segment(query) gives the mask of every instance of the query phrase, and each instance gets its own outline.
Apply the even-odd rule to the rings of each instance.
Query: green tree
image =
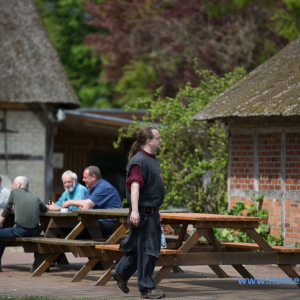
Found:
[[[97,30],[93,27],[87,24],[90,19],[89,15],[84,12],[82,0],[34,0],[40,12],[51,39],[58,53],[60,59],[65,69],[71,84],[80,100],[82,106],[88,107],[92,106],[105,107],[111,107],[111,97],[107,96],[110,86],[108,83],[99,83],[99,79],[101,75],[99,66],[101,61],[91,46],[81,44],[88,33],[101,33],[101,29]]]
[[[249,72],[287,45],[289,40],[278,35],[276,22],[271,19],[279,7],[287,11],[283,0],[171,0],[158,1],[154,0],[106,0],[104,1],[89,1],[84,5],[85,9],[92,17],[90,24],[98,28],[104,28],[108,30],[103,34],[88,34],[84,42],[92,46],[101,57],[105,78],[113,83],[116,101],[121,105],[125,103],[133,104],[138,97],[147,95],[153,99],[156,88],[163,86],[161,97],[174,97],[181,88],[189,81],[194,88],[198,83],[198,78],[193,69],[193,61],[196,57],[202,70],[210,70],[221,76],[239,66],[244,68]]]
[[[203,122],[192,121],[192,117],[219,94],[245,75],[245,70],[237,67],[233,72],[220,77],[209,71],[196,71],[202,79],[197,87],[192,87],[189,83],[172,98],[168,97],[164,98],[158,93],[156,99],[140,98],[131,109],[134,110],[141,106],[148,106],[147,113],[143,120],[147,124],[152,125],[159,121],[158,127],[163,141],[162,146],[162,151],[159,155],[159,160],[162,168],[166,190],[165,206],[180,206],[186,207],[196,212],[216,212],[220,210],[224,210],[226,201],[227,147],[228,134],[225,126]],[[132,137],[144,125],[137,120],[127,128],[120,128],[119,137],[114,146],[118,147],[123,137]],[[211,184],[203,185],[203,177],[209,170],[211,174]]]
[[[275,14],[272,19],[274,21],[274,25],[278,32],[280,36],[284,37],[290,40],[291,41],[297,38],[300,34],[299,26],[300,22],[300,1],[296,0],[283,0],[286,6],[286,8],[277,8]]]

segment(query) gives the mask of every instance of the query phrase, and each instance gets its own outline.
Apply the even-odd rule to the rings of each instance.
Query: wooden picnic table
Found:
[[[220,277],[229,277],[221,267],[223,265],[232,265],[244,278],[254,278],[243,265],[266,264],[276,264],[291,278],[300,278],[298,274],[293,270],[290,264],[300,264],[300,252],[285,253],[281,248],[272,248],[257,232],[254,228],[258,228],[260,221],[265,221],[265,218],[253,217],[224,215],[192,213],[161,213],[163,224],[169,224],[181,227],[175,249],[182,250],[182,254],[165,256],[158,263],[163,266],[154,277],[155,284],[159,283],[170,270],[175,266],[200,265],[207,265]],[[261,251],[249,252],[231,252],[218,241],[213,230],[215,228],[243,229],[258,245]],[[197,251],[198,241],[202,236],[206,239],[208,244],[212,249],[209,251]],[[186,228],[191,224],[196,229],[186,240]]]
[[[265,221],[265,218],[223,215],[191,213],[161,213],[162,219],[162,224],[168,224],[175,228],[179,235],[173,248],[175,252],[169,251],[162,253],[156,265],[163,267],[155,274],[154,280],[157,285],[174,267],[194,265],[207,265],[221,278],[225,278],[229,277],[222,268],[222,265],[230,265],[245,278],[254,278],[243,265],[251,265],[276,264],[291,278],[300,278],[289,264],[300,264],[300,252],[296,249],[284,247],[272,247],[259,235],[255,229],[259,227],[259,222]],[[235,252],[238,247],[234,248],[234,243],[221,243],[217,239],[213,230],[215,228],[243,229],[257,244],[247,245],[241,245],[247,250]],[[96,245],[95,248],[101,250],[104,256],[107,260],[116,259],[111,269],[124,254],[118,249],[117,245]],[[98,281],[95,285],[105,285],[110,278],[110,274],[106,272]],[[190,236],[186,233],[188,225],[192,225],[196,229]],[[206,244],[198,242],[202,236],[206,239]]]
[[[50,218],[48,222],[42,221],[48,224],[47,228],[45,230],[45,238],[56,238],[58,234],[66,241],[75,240],[85,228],[88,230],[92,240],[84,240],[87,242],[94,242],[93,246],[81,243],[76,243],[77,250],[74,252],[74,243],[69,243],[71,252],[77,253],[81,256],[90,258],[88,262],[75,276],[72,281],[80,281],[100,260],[103,266],[108,268],[110,266],[111,262],[104,261],[99,253],[92,247],[97,244],[116,244],[126,232],[129,227],[127,223],[127,218],[129,211],[128,207],[127,209],[102,209],[76,210],[64,213],[57,211],[52,211],[45,213],[40,213],[41,221]],[[38,256],[38,259],[35,260],[32,277],[39,276],[46,271],[57,258],[57,246],[53,251],[49,248],[47,248],[50,253]],[[110,237],[103,239],[98,222],[98,219],[117,219],[114,232]],[[58,245],[63,242],[57,239],[54,240],[47,240],[49,245],[52,244]],[[67,227],[72,228],[71,232],[65,236],[62,229]],[[40,244],[44,244],[45,240],[41,240]],[[64,249],[66,249],[66,244],[64,241]],[[64,253],[60,249],[59,253]]]

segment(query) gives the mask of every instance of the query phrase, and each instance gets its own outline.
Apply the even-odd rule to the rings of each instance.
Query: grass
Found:
[[[61,298],[39,297],[35,296],[15,297],[10,297],[2,296],[0,299],[3,300],[93,300],[93,298],[75,298],[73,299]],[[115,298],[97,298],[97,300],[115,300]],[[129,300],[133,300],[131,299],[126,299]]]

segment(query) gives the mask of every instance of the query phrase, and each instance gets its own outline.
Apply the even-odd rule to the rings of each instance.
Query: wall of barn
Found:
[[[6,119],[7,137],[7,163],[8,171],[6,174],[5,145],[5,133],[2,127],[0,133],[0,174],[5,174],[13,181],[14,178],[20,175],[28,176],[30,190],[35,191],[43,202],[45,197],[44,192],[44,181],[45,165],[44,161],[45,149],[45,128],[36,115],[36,114],[31,111],[23,109],[18,110],[10,109],[4,110],[0,108],[0,119]]]
[[[259,194],[264,194],[263,208],[267,208],[269,212],[269,223],[271,226],[271,232],[278,237],[283,226],[285,245],[291,246],[300,241],[300,220],[297,216],[300,211],[300,163],[299,159],[300,155],[300,134],[298,128],[265,128],[252,129],[246,128],[232,128],[231,132],[230,141],[228,178],[228,205],[230,209],[238,201],[245,201],[247,205],[253,204],[252,199]]]

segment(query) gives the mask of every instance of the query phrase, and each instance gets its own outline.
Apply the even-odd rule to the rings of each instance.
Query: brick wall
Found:
[[[253,135],[232,135],[231,152],[231,189],[253,189],[254,178],[253,177]]]
[[[295,192],[300,190],[300,151],[300,133],[287,133],[286,136],[286,190],[289,191],[288,195],[292,196]],[[285,241],[288,243],[295,243],[295,241],[300,242],[300,220],[299,216],[300,210],[300,199],[292,199],[292,197],[287,197],[285,210],[286,210],[285,226],[286,228]]]
[[[265,195],[263,205],[269,212],[269,223],[271,226],[271,232],[278,237],[281,231],[281,223],[284,227],[285,233],[285,243],[290,245],[300,241],[300,221],[299,217],[300,207],[300,200],[299,196],[300,186],[300,133],[286,133],[285,146],[285,152],[286,192],[286,201],[284,209],[284,215],[285,221],[283,225],[281,213],[282,209],[282,189],[281,166],[282,148],[281,141],[282,133],[257,133],[258,175],[258,194],[262,193]],[[254,187],[255,182],[254,177],[254,138],[254,134],[232,134],[231,139],[231,151],[230,172],[231,176],[230,181],[230,192],[232,195],[230,198],[230,208],[238,202],[243,201],[250,205],[255,194]]]
[[[265,189],[272,190],[281,190],[281,173],[280,169],[281,165],[281,133],[275,133],[273,134],[258,134],[258,150],[259,172],[259,190]]]

